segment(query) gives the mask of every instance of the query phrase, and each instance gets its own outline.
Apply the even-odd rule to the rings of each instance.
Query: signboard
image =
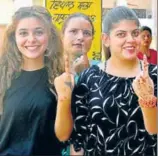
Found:
[[[63,22],[69,15],[76,12],[80,12],[85,14],[89,16],[91,19],[94,25],[95,32],[93,41],[92,46],[89,52],[88,53],[88,57],[91,59],[96,60],[100,60],[101,58],[101,25],[102,7],[102,0],[45,0],[45,6],[53,17],[53,21],[57,28],[61,29]]]

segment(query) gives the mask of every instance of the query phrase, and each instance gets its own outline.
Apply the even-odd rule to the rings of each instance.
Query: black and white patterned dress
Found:
[[[71,139],[76,151],[79,151],[82,147],[84,150],[84,155],[89,156],[139,156],[152,156],[156,155],[157,137],[156,135],[150,136],[145,129],[141,110],[138,103],[138,99],[133,90],[132,86],[132,82],[134,78],[123,78],[110,75],[106,73],[101,69],[97,66],[93,66],[85,71],[81,74],[78,83],[74,89],[72,99],[72,112],[74,120],[74,128]],[[149,72],[150,76],[153,80],[155,85],[155,95],[157,95],[157,67],[153,65],[149,65]]]

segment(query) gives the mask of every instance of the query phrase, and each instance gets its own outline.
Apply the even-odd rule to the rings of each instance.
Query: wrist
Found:
[[[62,96],[58,96],[58,101],[70,101],[71,103],[71,97]]]
[[[139,98],[138,100],[138,104],[139,102],[140,107],[145,108],[152,108],[156,107],[157,103],[157,98],[153,95],[149,95],[143,98]]]
[[[141,96],[138,96],[138,99],[143,99],[148,100],[152,98],[153,97],[155,96],[152,94],[145,94]]]

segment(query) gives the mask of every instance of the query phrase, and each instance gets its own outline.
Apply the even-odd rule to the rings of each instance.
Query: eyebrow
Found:
[[[44,28],[42,27],[39,27],[35,28],[35,30],[44,30]]]
[[[120,30],[116,31],[116,33],[119,32],[128,32],[125,30]],[[131,31],[132,32],[140,29],[138,28]]]
[[[35,30],[44,30],[44,28],[42,27],[36,27]],[[17,31],[27,31],[29,29],[25,28],[22,28]]]
[[[87,30],[91,31],[91,29],[86,29],[74,28],[70,28],[70,30],[74,29],[79,30]]]

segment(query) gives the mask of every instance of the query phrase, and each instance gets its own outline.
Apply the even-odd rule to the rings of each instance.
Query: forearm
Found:
[[[152,108],[148,107],[141,107],[142,112],[143,116],[144,122],[145,127],[148,132],[148,133],[152,135],[153,134],[157,134],[157,108],[155,103],[155,107],[150,107]]]
[[[149,134],[156,134],[157,132],[157,108],[142,108],[142,110],[144,121],[145,127]]]
[[[55,132],[57,137],[60,141],[64,141],[68,140],[71,134],[73,127],[73,121],[71,111],[71,100],[60,101],[60,99],[58,100],[57,109],[56,117],[55,126]]]

